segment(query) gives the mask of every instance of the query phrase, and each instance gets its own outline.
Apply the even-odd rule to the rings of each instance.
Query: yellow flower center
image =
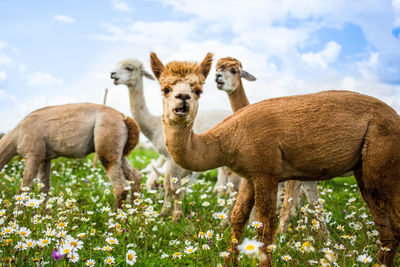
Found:
[[[133,259],[133,255],[132,254],[128,254],[128,260],[132,261]]]
[[[70,244],[75,247],[77,246],[77,243],[74,241],[73,240]]]
[[[247,251],[251,251],[255,249],[255,246],[251,244],[249,245],[247,245],[246,248]]]

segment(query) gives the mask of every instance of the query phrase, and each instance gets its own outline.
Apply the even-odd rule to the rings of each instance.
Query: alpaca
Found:
[[[216,76],[215,80],[218,89],[226,92],[228,96],[233,112],[237,111],[241,108],[249,105],[249,102],[243,87],[242,78],[243,78],[249,81],[255,81],[256,79],[253,75],[244,70],[240,61],[231,57],[226,57],[218,60],[216,67]],[[282,207],[280,215],[280,221],[278,231],[283,233],[286,232],[291,216],[295,214],[297,204],[301,189],[303,190],[312,208],[319,198],[319,195],[317,185],[315,181],[300,181],[292,180],[287,182],[285,191],[284,204]],[[324,221],[320,221],[321,230],[327,231],[326,225]],[[280,200],[277,203],[277,210],[279,207]],[[278,190],[279,194],[282,190]],[[278,200],[280,199],[278,195]]]
[[[267,255],[260,260],[260,266],[272,266],[272,257],[267,252],[267,245],[273,243],[275,228],[275,213],[278,183],[289,180],[327,180],[353,170],[362,195],[369,207],[380,236],[381,245],[389,250],[379,250],[378,262],[387,266],[392,265],[400,239],[400,117],[391,107],[372,97],[349,91],[327,91],[318,93],[269,99],[244,107],[213,128],[201,134],[193,133],[192,126],[198,110],[198,101],[202,93],[202,86],[210,70],[212,63],[212,54],[208,53],[201,63],[173,61],[164,66],[155,53],[151,53],[151,66],[154,74],[160,83],[163,96],[163,126],[167,149],[176,163],[186,169],[201,171],[226,166],[246,179],[240,188],[231,218],[231,233],[230,256],[226,260],[226,264],[236,263],[237,249],[234,239],[241,240],[246,222],[253,206],[257,208],[257,217],[264,227],[258,228],[259,241],[263,242],[262,252]]]
[[[162,121],[161,116],[155,116],[150,113],[146,105],[143,89],[143,77],[154,80],[153,76],[144,69],[142,63],[135,59],[126,59],[118,63],[116,69],[111,72],[111,77],[114,81],[115,85],[125,84],[129,90],[129,94],[131,110],[133,116],[137,121],[142,132],[152,143],[158,153],[167,159],[166,175],[164,179],[164,201],[162,211],[164,215],[170,213],[170,202],[172,197],[174,198],[173,217],[175,221],[182,216],[182,204],[181,200],[183,196],[182,190],[177,190],[182,187],[182,178],[190,174],[190,171],[183,169],[173,162],[165,146],[165,140],[162,128]],[[214,126],[219,122],[229,116],[232,112],[224,111],[207,111],[200,112],[193,129],[197,132],[202,132]],[[173,177],[178,178],[177,181],[171,182]]]
[[[0,140],[0,171],[17,153],[26,159],[23,175],[22,185],[33,189],[33,178],[39,174],[41,181],[44,185],[40,192],[48,193],[50,189],[50,176],[51,160],[60,156],[70,158],[81,158],[93,152],[97,153],[101,162],[106,170],[113,187],[116,201],[115,207],[120,208],[128,193],[125,188],[127,179],[131,185],[131,201],[134,201],[134,192],[140,192],[141,174],[129,164],[126,157],[139,142],[139,127],[135,121],[112,108],[102,105],[87,103],[79,103],[45,107],[32,112],[28,115],[10,132]]]

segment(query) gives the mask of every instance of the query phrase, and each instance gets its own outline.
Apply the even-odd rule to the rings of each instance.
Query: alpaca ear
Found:
[[[212,65],[213,58],[213,54],[211,53],[207,53],[206,57],[204,59],[201,63],[200,65],[202,74],[203,74],[204,78],[207,78],[208,75]]]
[[[256,77],[244,70],[242,70],[241,75],[241,77],[249,81],[255,81],[256,79]]]
[[[152,74],[151,74],[145,70],[142,70],[142,75],[147,78],[151,80],[155,80],[155,79]]]
[[[161,61],[158,58],[156,54],[157,53],[151,52],[150,56],[151,66],[154,75],[158,80],[165,67]]]

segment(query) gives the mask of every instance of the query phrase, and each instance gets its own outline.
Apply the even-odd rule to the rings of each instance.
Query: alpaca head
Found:
[[[144,71],[143,65],[139,60],[133,59],[127,59],[120,61],[117,65],[116,69],[114,69],[111,73],[111,79],[115,80],[114,81],[114,84],[118,85],[120,84],[131,85],[135,85],[141,80],[143,76],[149,79],[154,80],[153,76],[145,70]]]
[[[209,72],[212,64],[212,54],[208,53],[204,59],[200,64],[193,62],[183,62],[173,61],[164,66],[155,53],[151,53],[151,66],[154,74],[160,84],[163,97],[163,120],[170,124],[182,124],[186,125],[193,122],[198,110],[198,101],[202,92],[202,87]]]
[[[215,80],[217,84],[217,88],[226,91],[229,95],[229,93],[233,93],[236,89],[238,89],[241,84],[241,78],[245,78],[246,80],[253,81],[257,79],[254,76],[242,69],[242,65],[240,61],[231,57],[225,57],[218,60],[216,67],[216,76]]]

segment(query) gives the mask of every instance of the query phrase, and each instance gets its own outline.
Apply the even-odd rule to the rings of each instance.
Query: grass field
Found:
[[[52,162],[52,186],[50,200],[46,203],[42,203],[42,198],[38,193],[39,182],[36,182],[36,192],[19,194],[20,182],[24,165],[23,159],[14,159],[0,173],[0,234],[1,238],[0,261],[4,265],[30,266],[37,265],[66,266],[107,265],[126,266],[132,264],[139,266],[217,266],[223,263],[229,240],[230,228],[220,230],[220,220],[213,215],[217,212],[223,212],[233,197],[225,196],[223,200],[211,192],[216,181],[216,170],[207,172],[193,185],[184,189],[185,193],[183,202],[184,216],[179,222],[173,222],[171,218],[159,216],[163,198],[163,189],[144,191],[133,206],[126,205],[122,211],[113,211],[114,201],[111,184],[99,163],[96,169],[92,169],[92,157],[80,160],[57,159]],[[369,211],[357,192],[357,187],[354,178],[337,178],[333,180],[319,183],[320,189],[320,210],[329,228],[330,236],[320,231],[316,213],[304,204],[298,216],[292,219],[288,233],[276,237],[272,252],[275,266],[371,266],[375,263],[379,242]],[[131,163],[140,170],[158,155],[154,151],[136,149],[129,158]],[[240,262],[242,266],[255,266],[258,260],[241,253]],[[245,237],[255,240],[256,230],[251,226],[247,226]],[[394,265],[400,266],[398,255]]]

